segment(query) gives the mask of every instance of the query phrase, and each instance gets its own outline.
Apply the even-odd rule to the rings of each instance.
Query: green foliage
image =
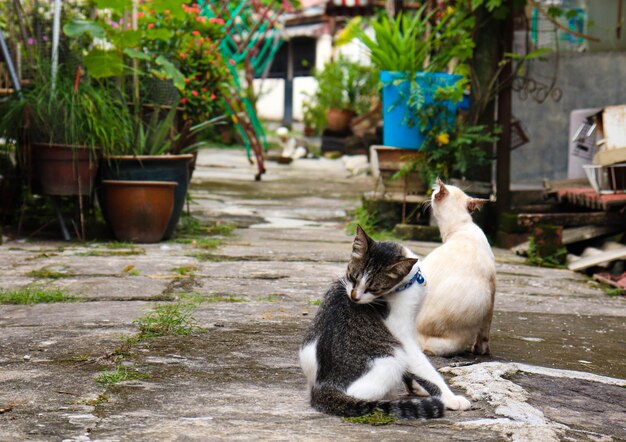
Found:
[[[308,96],[304,105],[304,111],[305,123],[321,132],[326,126],[326,111],[331,108],[352,111],[356,116],[369,110],[373,98],[378,95],[379,80],[377,71],[371,68],[349,60],[343,56],[339,56],[336,60],[326,63],[323,69],[314,73],[314,77],[317,81],[318,86],[315,93]]]
[[[540,255],[537,250],[537,245],[535,237],[530,237],[529,239],[527,263],[536,266],[552,268],[566,268],[565,261],[567,254],[567,249],[564,247],[559,248],[553,255],[545,256]]]
[[[384,413],[381,409],[376,409],[372,413],[361,416],[353,417],[343,417],[342,420],[344,422],[358,424],[364,424],[376,426],[388,425],[396,423],[396,418],[391,415]]]
[[[354,235],[356,231],[356,226],[360,225],[363,230],[373,239],[378,240],[395,240],[398,238],[390,231],[386,230],[380,226],[379,215],[377,212],[368,210],[365,206],[359,206],[354,213],[354,218],[346,225],[346,232],[350,235]]]
[[[23,288],[12,290],[0,290],[0,304],[17,304],[22,305],[46,303],[71,302],[76,301],[76,297],[69,295],[58,289],[47,289],[27,286]]]
[[[193,311],[195,307],[191,304],[180,303],[158,304],[154,311],[150,312],[146,315],[134,321],[139,328],[139,335],[141,339],[172,335],[188,335],[195,331],[200,329],[193,315]]]
[[[451,60],[462,62],[471,57],[474,45],[471,36],[474,21],[473,16],[457,12],[453,9],[442,13],[436,9],[426,14],[426,4],[413,13],[401,13],[395,18],[381,13],[369,22],[374,31],[374,39],[370,38],[366,31],[364,18],[354,17],[337,36],[336,45],[343,45],[355,39],[359,40],[366,48],[375,67],[382,71],[394,71],[414,73],[418,71],[437,72],[446,70]]]
[[[60,65],[56,84],[52,84],[47,64],[40,60],[31,83],[23,92],[22,98],[16,95],[0,103],[0,136],[13,140],[21,140],[23,136],[23,129],[28,127],[31,140],[41,142],[102,148],[104,154],[109,153],[129,144],[132,138],[132,123],[128,109],[114,86],[100,86],[83,79],[76,84],[77,72],[64,65]]]

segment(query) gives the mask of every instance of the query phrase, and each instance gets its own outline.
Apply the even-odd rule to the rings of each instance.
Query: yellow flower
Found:
[[[442,132],[436,136],[436,140],[437,144],[442,145],[446,145],[450,142],[450,138],[448,133]]]
[[[449,15],[453,14],[455,10],[452,6],[449,5],[446,10],[446,13]]]

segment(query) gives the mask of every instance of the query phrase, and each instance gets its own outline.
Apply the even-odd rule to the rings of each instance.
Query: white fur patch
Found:
[[[317,340],[301,348],[299,353],[300,359],[300,364],[309,385],[309,387],[313,386],[315,382],[318,368],[318,365],[316,355]]]
[[[405,371],[405,367],[398,358],[392,357],[376,359],[372,364],[370,370],[364,375],[350,385],[346,392],[350,396],[360,399],[367,400],[379,400],[383,399],[398,388],[402,382],[402,377]]]

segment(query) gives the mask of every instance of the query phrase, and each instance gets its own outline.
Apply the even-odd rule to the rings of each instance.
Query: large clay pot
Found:
[[[173,210],[174,202],[174,193],[177,183],[165,181],[128,181],[102,180],[107,216],[107,220],[116,238],[120,241],[142,243],[154,243],[162,240]]]
[[[326,114],[327,124],[327,129],[331,131],[341,133],[348,132],[350,128],[350,124],[355,113],[349,110],[344,110],[331,108],[328,109]]]
[[[80,195],[90,195],[93,188],[98,169],[99,159],[99,149],[80,146],[71,146],[56,144],[33,143],[31,147],[36,176],[39,180],[42,194],[63,196]]]
[[[174,232],[184,206],[189,180],[189,165],[193,158],[192,154],[179,155],[137,156],[110,156],[103,162],[101,174],[103,180],[157,181],[172,181],[178,184],[174,193],[174,205],[172,214],[163,237],[165,240],[170,239]],[[105,220],[109,215],[105,209],[106,204],[102,204]],[[98,197],[104,196],[100,191]]]

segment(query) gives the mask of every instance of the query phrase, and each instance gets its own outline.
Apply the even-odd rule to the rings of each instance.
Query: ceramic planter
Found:
[[[343,133],[348,132],[350,128],[350,124],[355,113],[349,110],[331,108],[328,109],[326,114],[327,126],[326,128],[331,131],[339,133]]]
[[[90,195],[93,188],[98,169],[99,159],[99,150],[87,147],[55,144],[33,143],[31,147],[32,160],[34,165],[35,175],[39,180],[42,193],[48,195],[66,196],[79,195]]]
[[[179,155],[139,156],[110,156],[103,162],[101,174],[103,180],[150,181],[170,181],[178,184],[175,189],[173,210],[163,237],[164,240],[170,239],[174,232],[184,206],[189,180],[189,166],[193,158],[192,154]],[[105,219],[109,218],[105,208],[106,204],[101,204]],[[99,197],[104,195],[100,192]]]
[[[411,92],[411,84],[408,78],[408,74],[402,72],[382,71],[380,77],[383,87],[383,145],[409,149],[419,149],[425,140],[426,133],[429,128],[422,129],[415,117],[409,112],[408,103]],[[440,73],[417,72],[415,76],[415,80],[423,95],[424,105],[432,104],[434,100],[434,94],[437,88],[452,85],[461,79],[460,75]],[[458,105],[449,101],[443,103],[453,119]]]
[[[141,243],[154,243],[162,240],[171,217],[174,204],[174,193],[177,183],[164,181],[128,181],[102,180],[107,217],[107,221],[118,241]]]

